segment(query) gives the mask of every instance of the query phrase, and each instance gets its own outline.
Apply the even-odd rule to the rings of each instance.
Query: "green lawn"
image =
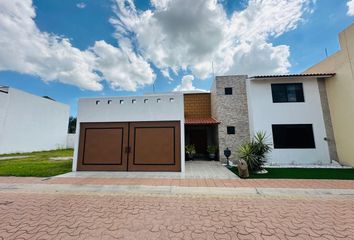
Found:
[[[73,149],[64,149],[62,150],[58,150],[37,152],[16,154],[12,154],[0,155],[0,157],[13,156],[27,156],[29,157],[18,159],[0,160],[0,176],[23,176],[44,177],[48,177],[69,172],[71,171],[72,164],[72,160],[49,160],[50,157],[73,157]]]
[[[265,174],[258,174],[250,173],[250,178],[259,178],[280,179],[335,179],[350,180],[354,180],[354,168],[346,169],[340,169],[318,168],[265,168],[269,172]],[[230,170],[238,175],[237,167],[231,167]]]

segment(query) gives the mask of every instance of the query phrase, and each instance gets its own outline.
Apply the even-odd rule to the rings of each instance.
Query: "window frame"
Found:
[[[227,129],[227,135],[235,135],[236,133],[235,126],[227,126],[226,129],[227,127],[226,131]],[[229,132],[229,128],[231,131],[232,132]]]
[[[273,145],[274,149],[316,149],[316,145],[315,136],[313,128],[313,124],[272,124],[272,133]],[[299,129],[304,126],[304,131],[308,131],[307,133],[305,132],[310,138],[305,141],[301,140],[300,139],[298,143],[284,143],[284,135],[286,135],[286,133],[280,134],[274,129],[277,127],[282,127],[294,130],[295,129]],[[301,143],[305,143],[306,141],[307,145],[301,145]],[[286,138],[290,138],[290,136],[286,136]]]
[[[233,88],[231,87],[225,87],[224,90],[224,95],[233,95]],[[229,89],[230,92],[228,92]]]
[[[305,101],[304,91],[304,87],[302,82],[295,82],[291,83],[271,83],[271,89],[272,99],[273,103],[304,103]],[[301,94],[299,95],[297,94],[297,90],[295,90],[296,101],[291,101],[291,99],[289,99],[289,91],[288,87],[290,86],[300,86],[301,88]],[[275,87],[282,87],[285,89],[281,89],[284,91],[286,98],[286,100],[282,100],[276,99],[276,92]]]

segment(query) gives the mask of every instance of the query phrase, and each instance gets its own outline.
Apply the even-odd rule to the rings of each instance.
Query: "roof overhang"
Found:
[[[279,79],[283,79],[302,78],[330,78],[336,75],[334,74],[336,73],[313,73],[311,74],[294,74],[276,75],[267,75],[253,76],[248,79],[253,80],[258,80]]]
[[[216,125],[221,123],[212,117],[207,117],[205,118],[185,118],[185,125]]]

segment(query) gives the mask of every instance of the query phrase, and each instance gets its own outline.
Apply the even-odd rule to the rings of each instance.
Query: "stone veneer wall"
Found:
[[[227,146],[232,152],[231,160],[236,160],[236,151],[238,146],[242,143],[250,139],[249,120],[247,99],[246,80],[248,75],[239,75],[235,76],[217,76],[214,81],[211,90],[211,111],[214,118],[221,122],[218,127],[219,151],[221,161],[225,161],[223,151]],[[227,135],[227,126],[235,126],[235,135]],[[232,87],[233,91],[233,95],[225,95],[224,90],[227,87]]]
[[[317,80],[319,89],[321,103],[324,122],[326,130],[327,140],[331,160],[339,161],[338,160],[338,158],[337,151],[333,129],[329,106],[328,101],[326,89],[326,79],[320,78]]]

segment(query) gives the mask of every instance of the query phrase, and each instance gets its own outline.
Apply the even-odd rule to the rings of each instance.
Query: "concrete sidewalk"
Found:
[[[0,177],[0,192],[6,191],[23,192],[63,192],[74,193],[79,192],[113,194],[150,194],[173,195],[184,194],[237,196],[241,195],[276,196],[349,196],[354,197],[354,181],[336,180],[290,180],[280,179],[276,180],[262,179],[250,179],[246,180],[238,179],[150,179],[144,178],[140,179],[100,178],[71,178],[67,177],[39,178],[11,177]]]
[[[22,193],[26,192],[39,193],[51,193],[90,194],[124,194],[157,195],[167,195],[171,196],[181,195],[185,195],[226,196],[267,196],[308,197],[310,196],[315,197],[331,196],[340,197],[350,197],[354,200],[354,189],[320,189],[298,188],[289,188],[249,187],[196,187],[174,186],[158,186],[136,185],[110,185],[76,184],[0,184],[0,192],[9,192]]]
[[[0,177],[0,183],[7,184],[60,184],[83,185],[131,185],[154,186],[170,186],[193,187],[222,187],[239,188],[243,187],[260,188],[292,188],[315,189],[354,189],[354,180],[316,180],[308,179],[310,180],[288,179],[174,179],[168,178],[164,179],[148,178],[97,178],[67,177],[63,178],[59,177],[42,178],[30,177]]]

